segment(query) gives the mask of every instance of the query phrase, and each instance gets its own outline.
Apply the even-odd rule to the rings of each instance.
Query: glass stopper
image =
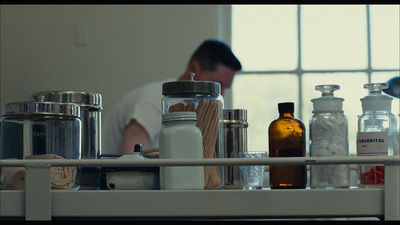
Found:
[[[389,85],[386,83],[370,83],[368,84],[364,84],[364,88],[369,90],[369,94],[381,94],[381,93],[383,89],[387,89]]]
[[[316,87],[315,85],[315,90],[320,91],[322,92],[322,96],[332,96],[334,95],[333,92],[340,89],[340,86],[338,85],[317,85]]]

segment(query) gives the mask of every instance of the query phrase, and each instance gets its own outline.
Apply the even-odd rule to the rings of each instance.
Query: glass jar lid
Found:
[[[43,102],[38,102],[29,101],[25,102],[19,102],[7,103],[3,108],[3,116],[10,115],[50,115],[67,116],[80,117],[80,106],[76,104],[68,103]]]
[[[220,83],[212,81],[196,81],[192,78],[196,75],[192,73],[188,75],[191,77],[190,80],[179,81],[167,82],[163,84],[162,89],[162,94],[165,95],[197,95],[195,94],[204,95],[208,95],[215,96],[220,95],[221,91]]]

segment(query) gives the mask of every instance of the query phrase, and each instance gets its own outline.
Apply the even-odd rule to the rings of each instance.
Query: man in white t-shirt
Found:
[[[221,83],[221,94],[223,95],[225,89],[230,87],[236,72],[241,70],[241,64],[227,45],[222,42],[215,40],[205,40],[192,55],[184,72],[180,77],[150,83],[127,93],[123,98],[118,101],[103,125],[102,130],[102,155],[117,154],[125,154],[132,153],[135,144],[142,144],[143,149],[158,148],[159,136],[162,127],[161,116],[162,87],[163,83],[173,81],[190,79],[189,73],[195,73],[194,79],[200,81],[215,81]]]

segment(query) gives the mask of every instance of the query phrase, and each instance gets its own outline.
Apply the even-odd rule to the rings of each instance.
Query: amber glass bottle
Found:
[[[290,102],[278,103],[279,117],[270,124],[268,132],[269,136],[269,157],[306,157],[306,138],[305,127],[302,121],[294,118],[294,103]],[[281,165],[277,166],[269,166],[269,171],[270,189],[300,189],[306,187],[307,179],[307,171],[305,165]]]

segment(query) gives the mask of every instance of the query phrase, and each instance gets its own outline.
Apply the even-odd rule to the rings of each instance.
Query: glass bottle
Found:
[[[357,156],[379,156],[396,155],[398,146],[397,135],[397,119],[391,112],[391,104],[392,98],[382,94],[382,90],[387,88],[389,84],[383,83],[372,83],[364,85],[364,88],[369,90],[369,95],[361,99],[363,114],[358,119],[357,148]],[[358,165],[358,182],[360,187],[383,187],[385,182],[384,179],[385,178],[384,165],[363,164],[365,165]]]
[[[309,123],[310,129],[310,156],[315,157],[346,156],[349,156],[348,139],[348,121],[342,109],[344,99],[342,98],[334,97],[333,92],[340,89],[340,85],[318,85],[314,89],[322,92],[322,96],[311,100],[314,106],[313,115],[310,119]],[[350,172],[348,163],[341,165],[310,165],[310,188],[345,188],[350,186]]]
[[[279,117],[270,124],[268,131],[269,137],[269,157],[306,157],[306,137],[304,124],[299,120],[294,117],[294,103],[290,102],[278,103]],[[275,166],[269,166],[270,189],[303,189],[306,187],[307,179],[307,171],[305,165],[279,165]]]

